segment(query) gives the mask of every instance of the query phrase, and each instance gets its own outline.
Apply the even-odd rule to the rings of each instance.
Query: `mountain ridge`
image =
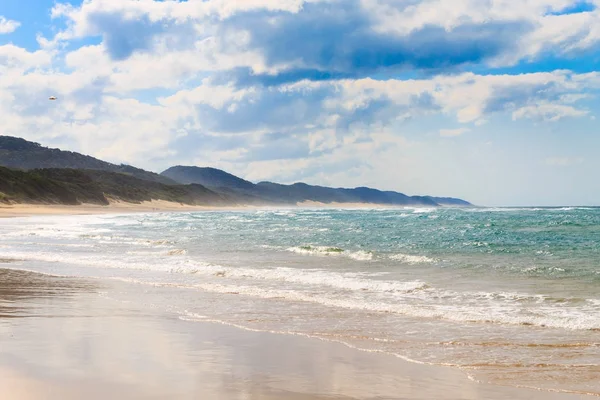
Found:
[[[242,205],[296,205],[306,202],[329,203],[358,203],[397,206],[421,206],[426,207],[455,206],[468,207],[473,205],[465,200],[449,197],[411,196],[395,191],[384,191],[363,186],[352,188],[336,188],[309,184],[302,182],[287,185],[265,181],[254,183],[217,168],[177,165],[169,168],[159,174],[124,164],[117,165],[80,153],[45,147],[38,143],[15,137],[0,135],[0,166],[4,167],[0,176],[0,201],[27,201],[31,202],[42,201],[53,203],[77,204],[88,201],[99,202],[104,205],[111,199],[116,198],[122,201],[135,202],[156,199],[197,205],[210,200],[218,203]],[[19,184],[19,179],[23,180],[24,184]]]
[[[253,183],[226,172],[209,167],[184,166],[180,165],[168,168],[160,174],[181,183],[198,183],[217,191],[225,188],[231,191],[258,196],[268,201],[298,204],[307,201],[311,201],[323,203],[359,203],[389,205],[422,206],[436,207],[441,206],[459,206],[466,207],[473,205],[465,200],[449,197],[417,196],[410,196],[396,191],[384,191],[363,186],[354,188],[335,188],[309,184],[302,182],[287,185],[266,181]]]

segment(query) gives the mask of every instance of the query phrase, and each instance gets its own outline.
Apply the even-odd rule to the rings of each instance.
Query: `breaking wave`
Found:
[[[360,251],[348,251],[344,249],[338,247],[316,246],[310,246],[308,245],[306,246],[291,247],[286,250],[294,253],[305,255],[326,256],[343,256],[359,261],[369,261],[373,259],[374,253],[370,251],[358,250]]]

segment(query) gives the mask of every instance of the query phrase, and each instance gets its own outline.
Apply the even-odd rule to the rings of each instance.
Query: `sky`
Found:
[[[480,205],[600,205],[600,132],[597,119],[600,109],[600,0],[180,0],[36,0],[36,7],[23,7],[23,0],[0,1],[0,134],[22,137],[52,147],[81,152],[116,163],[126,163],[159,172],[173,165],[213,166],[252,181],[300,182],[338,187],[368,186],[410,194],[460,197]]]

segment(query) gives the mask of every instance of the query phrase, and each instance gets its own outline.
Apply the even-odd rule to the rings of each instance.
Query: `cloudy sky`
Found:
[[[303,182],[340,187],[371,186],[405,193],[456,196],[484,205],[600,205],[600,132],[596,118],[600,110],[600,0],[160,0],[36,0],[36,7],[22,0],[0,1],[0,134],[18,136],[47,145],[82,152],[110,161],[128,163],[159,172],[174,164],[218,167],[253,181]],[[59,97],[56,102],[47,101],[50,94]]]

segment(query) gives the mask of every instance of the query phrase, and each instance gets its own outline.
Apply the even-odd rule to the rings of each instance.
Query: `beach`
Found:
[[[160,200],[154,200],[147,202],[137,203],[117,202],[113,201],[108,205],[104,205],[84,204],[75,206],[71,205],[26,204],[0,204],[0,218],[5,217],[23,217],[39,215],[80,215],[103,214],[140,213],[165,212],[204,211],[219,210],[233,210],[256,209],[261,207],[241,206],[230,206],[226,207],[208,206],[198,206],[188,205]]]
[[[0,222],[0,393],[10,393],[8,399],[133,398],[286,399],[582,399],[598,396],[598,306],[594,239],[597,213],[595,209],[369,209],[194,209],[60,215],[45,210],[25,218],[17,214]],[[543,243],[548,230],[558,242]],[[588,221],[588,225],[570,225],[571,220]],[[509,242],[519,247],[507,252]]]
[[[251,331],[216,323],[186,321],[151,305],[156,293],[123,283],[55,277],[4,269],[0,271],[0,391],[5,399],[90,399],[123,398],[131,399],[168,398],[336,400],[359,399],[573,399],[582,397],[481,384],[469,380],[465,374],[450,368],[415,365],[392,356],[355,350],[341,344],[302,337]],[[112,295],[126,292],[130,301],[115,300]]]
[[[250,205],[228,206],[211,206],[189,205],[159,200],[139,203],[112,202],[108,205],[83,204],[78,206],[68,205],[26,204],[0,204],[0,218],[15,217],[24,217],[40,215],[85,215],[139,213],[176,212],[222,211],[267,210],[276,210],[297,208],[308,209],[372,209],[399,208],[387,205],[360,203],[336,203],[304,202],[285,207],[281,206],[256,206]]]
[[[108,205],[81,204],[76,206],[70,205],[24,204],[0,204],[0,218],[7,217],[23,217],[41,215],[83,215],[106,214],[141,213],[172,212],[224,211],[263,210],[276,210],[300,208],[305,209],[380,209],[401,208],[403,207],[378,204],[360,203],[326,203],[307,201],[287,206],[248,205],[228,206],[212,206],[190,205],[160,200],[154,200],[149,202],[133,203],[113,201]]]

